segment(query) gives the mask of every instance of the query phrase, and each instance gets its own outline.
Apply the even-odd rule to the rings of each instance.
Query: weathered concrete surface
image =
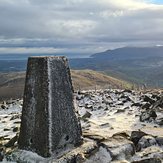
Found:
[[[71,79],[67,59],[64,57],[30,57],[28,61],[28,65],[27,69],[25,89],[24,96],[24,100],[20,133],[19,140],[19,148],[22,149],[33,151],[44,157],[48,157],[65,149],[69,147],[75,146],[81,143],[81,128],[77,117],[75,111],[73,100],[73,91]]]

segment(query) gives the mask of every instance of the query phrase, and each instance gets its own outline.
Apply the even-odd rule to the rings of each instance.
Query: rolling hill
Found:
[[[90,70],[71,70],[72,82],[75,90],[90,89],[95,89],[95,86],[97,89],[102,88],[122,88],[120,87],[127,88],[131,88],[131,84],[127,82],[114,78],[98,72]],[[25,79],[25,72],[12,72],[10,73],[0,73],[1,78],[0,79],[0,100],[14,98],[20,98],[24,95],[23,94]]]

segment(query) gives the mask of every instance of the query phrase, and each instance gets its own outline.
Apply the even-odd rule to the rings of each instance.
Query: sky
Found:
[[[80,55],[91,54],[109,49],[126,46],[148,46],[163,45],[163,0],[0,0],[0,54],[13,53],[63,53],[63,55],[67,53],[79,53]]]
[[[152,2],[156,4],[163,4],[163,0],[153,0]]]

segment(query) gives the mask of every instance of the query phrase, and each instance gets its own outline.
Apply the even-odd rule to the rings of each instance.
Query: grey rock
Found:
[[[149,109],[151,105],[151,104],[147,102],[148,103],[145,103],[142,107],[142,109]]]
[[[158,158],[147,158],[143,159],[136,161],[130,162],[133,163],[162,163],[162,161]]]
[[[131,139],[130,137],[131,141],[135,144],[136,147],[137,145],[137,144],[139,141],[143,136],[147,135],[147,134],[141,131],[132,131],[131,134]]]
[[[19,127],[14,127],[13,130],[13,132],[18,132],[19,131]]]
[[[10,141],[5,144],[5,147],[9,148],[7,147],[13,147],[15,143],[16,143],[18,139],[18,135],[17,135],[13,137]]]
[[[163,151],[161,147],[157,146],[152,146],[148,147],[141,151],[136,153],[131,160],[133,160],[130,162],[135,161],[141,161],[148,160],[150,163],[150,161],[154,161],[154,158],[158,158],[162,160],[163,158]]]
[[[151,96],[153,99],[160,100],[161,97],[160,96],[156,94],[152,94],[152,96]]]
[[[86,104],[85,107],[87,109],[91,109],[92,110],[93,109],[93,105],[91,104]]]
[[[163,118],[158,118],[160,119],[156,119],[156,123],[161,126],[163,125]]]
[[[135,104],[134,102],[131,106],[131,107],[135,106],[136,107],[141,107],[143,105],[141,103],[137,102]]]
[[[57,154],[65,150],[69,147],[78,146],[81,142],[81,127],[75,110],[73,98],[73,91],[71,79],[70,72],[67,60],[65,57],[30,57],[28,62],[25,87],[23,108],[22,111],[22,115],[20,132],[19,141],[19,148],[35,152],[44,157],[48,157],[53,154]]]
[[[54,159],[49,161],[52,163],[82,163],[83,161],[84,160],[85,160],[98,151],[98,147],[96,143],[93,141],[86,141],[88,142],[84,142],[81,146],[81,147],[75,149],[69,152],[60,158],[55,160]]]
[[[122,136],[116,135],[114,136],[110,138],[109,138],[100,144],[104,147],[110,151],[111,155],[113,160],[118,160],[123,158],[124,159],[128,159],[132,157],[135,153],[135,148],[133,143],[127,139]]]
[[[155,100],[154,100],[148,96],[146,95],[144,95],[144,100],[145,102],[149,102],[150,104],[154,104],[155,102]]]
[[[161,137],[156,137],[156,142],[157,140],[158,145],[163,146],[163,136]]]
[[[112,158],[110,153],[111,152],[106,149],[107,148],[102,147],[99,147],[98,151],[94,154],[89,157],[89,159],[88,159],[83,163],[111,163],[112,162]],[[79,163],[81,163],[80,161]]]
[[[7,109],[7,106],[3,104],[1,106],[2,109]]]
[[[125,108],[121,109],[116,109],[118,110],[114,113],[124,113],[125,112]]]
[[[156,112],[154,110],[150,110],[148,111],[142,112],[140,116],[140,121],[142,122],[146,121],[155,120],[157,116]]]
[[[0,161],[3,161],[4,157],[4,149],[2,148],[0,148]]]
[[[126,89],[122,92],[125,93],[132,93],[132,90],[128,89]]]
[[[9,119],[11,120],[20,119],[21,115],[17,114],[18,115],[14,115]]]
[[[86,118],[90,118],[92,114],[90,112],[86,111],[85,114],[81,117],[84,121]]]
[[[139,141],[136,148],[137,148],[137,151],[139,151],[144,148],[151,147],[149,146],[157,145],[157,142],[155,138],[149,135],[146,135],[142,137]]]
[[[8,128],[4,128],[4,131],[10,131],[10,129]]]

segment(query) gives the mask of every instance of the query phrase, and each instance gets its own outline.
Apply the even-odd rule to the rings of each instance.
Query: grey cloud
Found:
[[[117,44],[117,46],[121,45],[132,44],[134,41],[136,44],[143,43],[155,44],[158,42],[163,42],[162,35],[163,37],[163,11],[162,13],[163,6],[155,6],[143,8],[137,8],[135,9],[126,7],[115,4],[110,0],[105,5],[105,0],[102,1],[98,0],[48,0],[14,0],[16,1],[9,0],[7,1],[3,0],[0,4],[0,23],[1,21],[0,30],[0,47],[45,47],[72,48],[78,47],[89,48],[97,46],[101,47],[105,47]]]

